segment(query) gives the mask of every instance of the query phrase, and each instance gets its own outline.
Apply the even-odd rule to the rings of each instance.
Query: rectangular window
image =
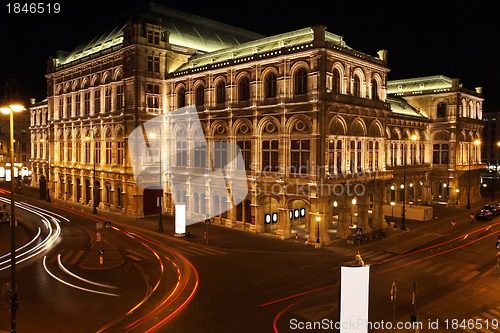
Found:
[[[148,72],[159,73],[160,73],[160,59],[159,57],[149,56],[147,58],[147,66]]]
[[[278,140],[262,140],[262,171],[266,171],[277,172],[278,170],[279,163],[278,159],[279,155],[278,146]]]
[[[177,156],[176,165],[179,166],[187,166],[187,142],[185,141],[179,141],[176,146],[177,150],[177,153],[176,158]]]
[[[91,162],[90,158],[91,154],[91,143],[90,141],[86,141],[85,144],[85,163],[89,163]]]
[[[112,142],[108,141],[106,141],[105,143],[106,149],[105,147],[105,152],[106,164],[112,164],[112,160],[111,162],[112,156]]]
[[[64,99],[63,97],[59,97],[59,105],[58,103],[59,111],[59,119],[63,119],[64,117]]]
[[[72,142],[69,140],[68,139],[67,146],[67,161],[71,163],[72,161]]]
[[[64,162],[64,142],[61,141],[59,145],[59,160],[60,162]]]
[[[214,141],[214,155],[213,153],[214,158],[213,165],[214,169],[220,169],[224,168],[227,164],[227,154],[228,156],[227,147],[227,141]]]
[[[94,151],[95,157],[95,162],[96,164],[100,164],[101,162],[101,143],[102,142],[98,141],[96,142],[95,143],[95,153]]]
[[[79,116],[81,111],[80,108],[81,97],[80,93],[77,93],[75,96],[75,112],[76,116]]]
[[[124,142],[122,141],[118,141],[117,144],[117,164],[119,165],[123,165],[124,161]]]
[[[309,152],[310,144],[309,140],[291,140],[291,173],[300,173],[307,174],[309,171]]]
[[[94,91],[94,114],[96,114],[100,113],[101,109],[101,93],[100,89],[98,89]]]
[[[147,96],[147,107],[149,108],[158,109],[160,106],[160,102],[159,104],[160,98],[160,88],[159,84],[147,84],[147,88],[146,92]]]
[[[106,87],[105,90],[105,112],[111,112],[111,100],[112,92],[111,87]]]
[[[67,117],[71,117],[73,116],[72,109],[72,96],[70,95],[71,96],[67,96],[66,101],[66,113]]]
[[[80,163],[81,161],[81,156],[82,152],[81,151],[82,147],[82,143],[81,141],[77,141],[76,144],[76,152],[75,157],[76,163]]]
[[[84,113],[85,115],[89,115],[90,113],[90,91],[86,91],[84,94]]]
[[[252,160],[251,155],[252,157],[251,144],[251,140],[240,140],[242,141],[237,141],[237,144],[240,149],[243,159],[244,165],[242,166],[238,165],[238,169],[244,167],[246,171],[247,170],[251,170],[251,166]]]
[[[124,102],[124,87],[123,85],[119,85],[115,88],[117,88],[116,101],[116,108],[118,111],[122,111],[123,110]]]
[[[203,168],[206,167],[206,161],[207,149],[205,141],[197,141],[199,142],[195,142],[194,153],[194,166]]]

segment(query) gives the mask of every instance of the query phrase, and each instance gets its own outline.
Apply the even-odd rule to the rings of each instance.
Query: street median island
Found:
[[[79,266],[84,269],[96,270],[101,269],[110,269],[118,267],[125,263],[123,256],[119,250],[112,245],[106,241],[96,241],[92,243],[91,248],[86,254],[84,258],[80,263]]]

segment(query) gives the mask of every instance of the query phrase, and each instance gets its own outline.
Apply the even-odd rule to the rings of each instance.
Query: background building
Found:
[[[173,202],[185,202],[189,213],[202,218],[212,211],[224,211],[230,200],[222,194],[208,197],[201,189],[188,197],[181,191],[143,189],[136,184],[130,163],[127,138],[130,132],[148,120],[187,105],[196,105],[202,125],[196,128],[179,127],[172,133],[178,152],[169,164],[189,169],[182,181],[186,187],[194,186],[193,180],[225,164],[225,141],[237,144],[243,153],[250,193],[235,207],[213,219],[216,223],[258,232],[273,230],[281,238],[291,237],[293,228],[300,225],[309,231],[309,243],[329,244],[330,229],[335,229],[337,237],[345,238],[358,227],[365,232],[385,226],[384,206],[407,203],[418,210],[421,204],[438,203],[466,206],[466,198],[478,199],[478,172],[482,167],[479,147],[473,144],[483,127],[481,91],[464,89],[457,80],[441,76],[389,81],[387,51],[382,50],[374,57],[350,48],[341,36],[328,32],[324,26],[316,26],[267,37],[152,3],[122,24],[72,51],[48,60],[48,93],[46,105],[32,105],[31,114],[42,114],[48,109],[47,124],[32,115],[33,172],[38,175],[46,173],[55,198],[140,217],[159,213],[156,197],[165,198],[164,212],[173,213]],[[204,133],[212,159],[198,158],[195,147],[182,146],[182,138],[190,133]]]

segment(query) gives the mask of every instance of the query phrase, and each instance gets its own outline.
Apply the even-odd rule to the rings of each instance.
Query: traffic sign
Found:
[[[100,256],[104,255],[104,251],[101,249],[99,250],[98,251],[99,255],[102,255]]]
[[[107,228],[111,227],[111,222],[109,221],[105,221],[104,223],[104,227]]]

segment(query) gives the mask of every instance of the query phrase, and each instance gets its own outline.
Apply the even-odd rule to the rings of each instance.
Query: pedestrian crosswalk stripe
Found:
[[[370,259],[372,261],[382,261],[382,260],[387,258],[393,255],[389,253],[381,253],[375,256],[367,258]]]
[[[494,309],[490,309],[489,311],[497,316],[497,318],[500,318],[500,311],[498,311]]]
[[[206,248],[190,246],[185,246],[188,248],[193,249],[195,250],[204,252],[210,254],[225,254],[225,252],[216,249],[210,248]]]
[[[491,319],[496,319],[498,318],[492,315],[487,312],[485,312],[481,314],[483,315],[483,316],[488,318]]]
[[[70,263],[72,265],[76,264],[76,263],[83,254],[85,252],[84,250],[80,250],[73,258]]]
[[[456,267],[452,265],[448,265],[450,266],[446,267],[441,270],[435,273],[439,276],[444,275],[450,271],[456,269]]]
[[[436,263],[436,264],[424,270],[427,273],[431,273],[431,272],[436,270],[437,269],[438,269],[445,265],[442,263]]]
[[[62,257],[61,260],[62,262],[66,262],[68,258],[72,255],[73,255],[74,251],[75,250],[71,250],[67,251]]]
[[[475,276],[479,274],[481,272],[476,270],[477,271],[473,271],[468,274],[459,281],[465,282],[469,281],[471,279]]]
[[[226,254],[226,252],[211,248],[206,248],[191,246],[186,246],[184,247],[175,249],[177,250],[191,254],[203,256],[208,255]]]
[[[418,268],[422,271],[429,266],[430,266],[435,263],[433,263],[433,262],[429,260],[430,261],[425,261],[420,264]]]

